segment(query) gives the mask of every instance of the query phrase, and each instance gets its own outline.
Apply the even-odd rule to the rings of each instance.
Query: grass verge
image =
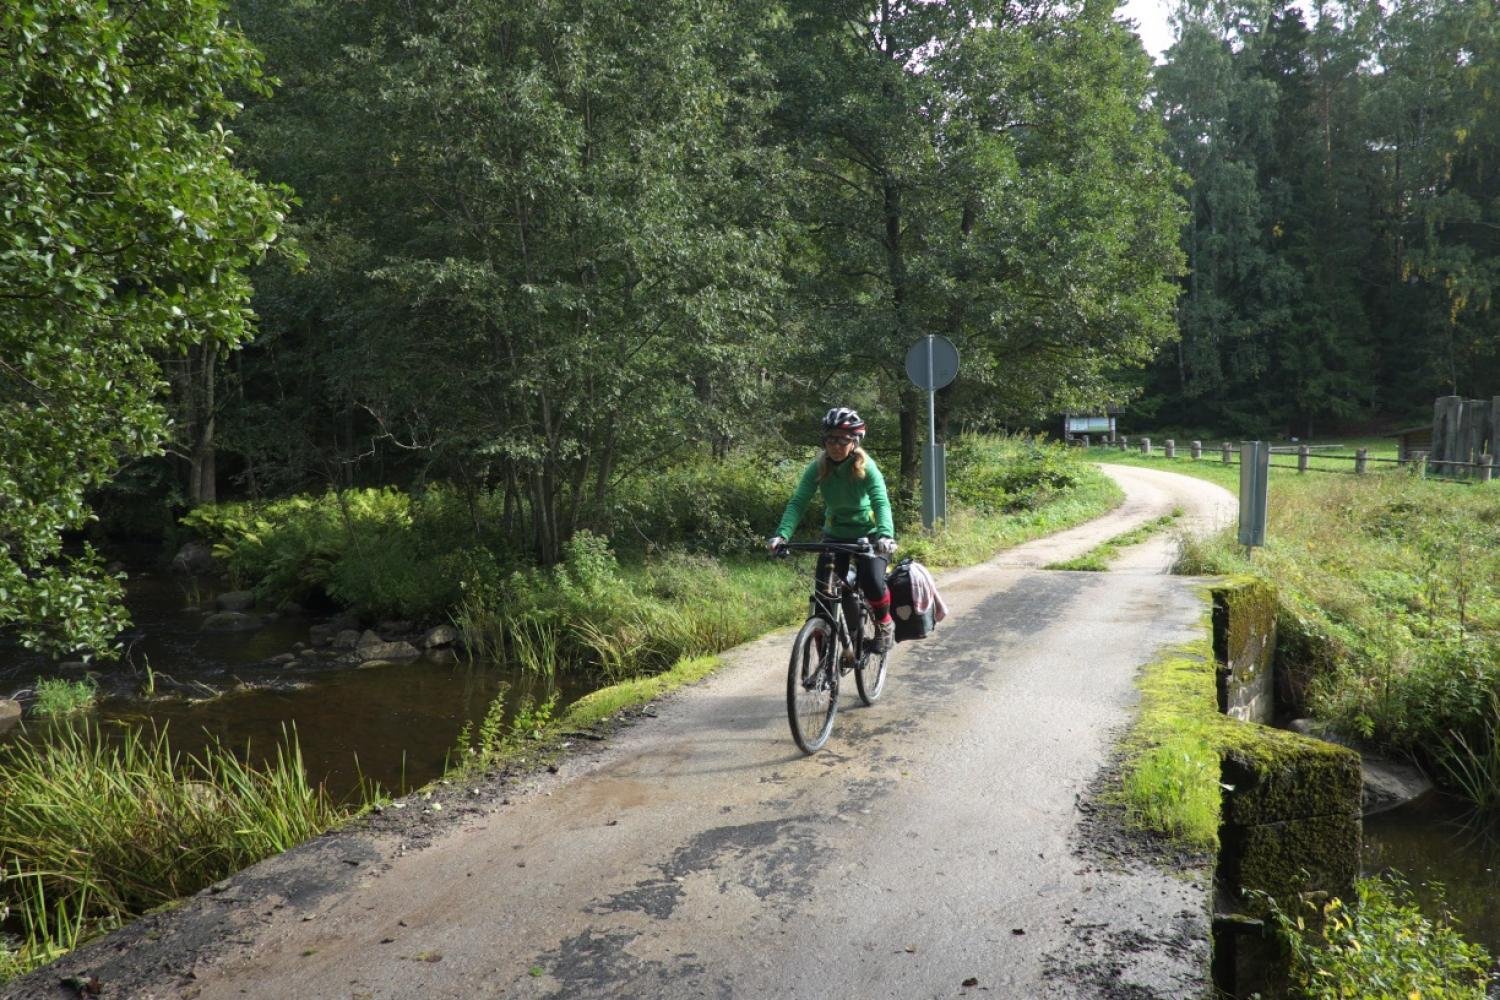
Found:
[[[1157,533],[1166,529],[1185,513],[1179,506],[1169,513],[1105,541],[1088,552],[1069,560],[1047,564],[1043,569],[1106,572],[1109,564],[1117,557],[1122,549],[1141,543]]]
[[[1138,681],[1142,701],[1136,721],[1121,745],[1125,755],[1120,793],[1129,824],[1197,848],[1217,848],[1220,814],[1219,752],[1225,721],[1217,710],[1210,610],[1204,609],[1201,640],[1166,651],[1144,667]]]

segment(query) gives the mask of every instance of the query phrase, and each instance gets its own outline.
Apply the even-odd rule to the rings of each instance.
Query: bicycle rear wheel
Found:
[[[830,623],[821,617],[808,618],[796,637],[788,669],[787,694],[788,717],[793,738],[799,748],[809,754],[816,752],[825,744],[831,732],[838,707],[839,672],[835,660],[836,637]]]

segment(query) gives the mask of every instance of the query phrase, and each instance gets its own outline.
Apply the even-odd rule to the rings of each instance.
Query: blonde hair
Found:
[[[852,461],[852,477],[857,480],[865,478],[867,454],[861,447],[856,446],[852,452],[850,458],[844,461]],[[830,459],[826,447],[821,453],[818,460],[818,479],[820,483],[826,480],[833,472],[836,464]]]

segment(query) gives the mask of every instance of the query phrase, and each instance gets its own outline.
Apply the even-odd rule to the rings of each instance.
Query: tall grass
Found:
[[[21,932],[20,950],[0,962],[19,972],[43,963],[72,947],[82,935],[101,930],[196,891],[260,859],[285,850],[329,828],[343,816],[320,787],[309,785],[294,732],[287,733],[274,761],[262,769],[251,768],[226,749],[213,744],[196,756],[173,753],[165,732],[126,731],[118,740],[104,737],[95,726],[80,722],[52,735],[48,743],[17,742],[0,755],[0,908],[9,909]]]
[[[1212,539],[1185,542],[1176,568],[1191,573],[1255,573],[1273,580],[1279,593],[1277,664],[1305,690],[1306,709],[1348,737],[1366,740],[1427,763],[1443,783],[1478,804],[1500,808],[1500,592],[1500,486],[1427,480],[1394,470],[1357,477],[1272,471],[1266,545],[1247,556],[1230,530]],[[1231,484],[1231,473],[1214,463],[1178,462],[1165,467]]]

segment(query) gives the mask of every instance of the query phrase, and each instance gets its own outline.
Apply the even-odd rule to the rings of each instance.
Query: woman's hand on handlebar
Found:
[[[786,545],[786,540],[782,537],[778,535],[770,537],[767,541],[767,545],[768,553],[772,556],[778,556],[787,554]]]
[[[897,544],[895,539],[890,537],[882,537],[875,540],[874,547],[876,554],[884,557],[888,557],[894,553],[897,548]]]

